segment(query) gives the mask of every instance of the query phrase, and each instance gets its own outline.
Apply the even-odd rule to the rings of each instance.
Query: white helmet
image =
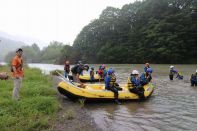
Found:
[[[196,72],[197,74],[197,69]]]
[[[171,65],[170,68],[171,69],[175,67]]]
[[[132,73],[134,75],[138,75],[140,73],[136,70],[133,70]]]

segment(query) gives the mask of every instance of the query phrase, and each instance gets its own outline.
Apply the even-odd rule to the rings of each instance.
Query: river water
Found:
[[[143,102],[126,102],[121,105],[117,105],[112,102],[110,103],[89,103],[85,105],[86,109],[88,110],[98,126],[102,130],[115,130],[113,131],[138,130],[140,131],[147,130],[155,131],[160,130],[184,130],[182,131],[189,130],[197,131],[197,87],[191,87],[189,79],[191,74],[194,73],[197,68],[197,65],[174,65],[184,76],[184,80],[179,80],[175,79],[172,81],[169,80],[168,75],[170,65],[165,65],[151,65],[154,71],[152,75],[153,77],[153,82],[156,86],[155,90],[151,97],[147,100]],[[120,65],[106,65],[114,69],[117,76],[117,81],[120,83],[126,83],[128,76],[133,69],[137,69],[142,72],[144,65],[140,64],[122,64],[124,65],[118,64]],[[41,69],[45,73],[55,69],[63,69],[63,65],[34,64],[30,64],[29,67],[36,67]],[[98,64],[93,66],[98,67]]]

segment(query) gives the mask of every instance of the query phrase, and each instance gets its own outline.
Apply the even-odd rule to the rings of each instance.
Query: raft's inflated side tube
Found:
[[[96,85],[92,84],[86,85],[86,87],[85,88],[81,88],[77,86],[77,85],[67,81],[63,81],[59,83],[58,87],[58,91],[62,94],[68,97],[69,99],[74,100],[81,98],[84,98],[88,100],[101,100],[106,99],[110,100],[114,99],[114,94],[112,91],[106,90],[105,89],[104,84],[98,84]],[[119,91],[119,99],[122,100],[135,100],[139,99],[139,96],[133,93],[129,92],[128,87],[127,87],[124,85],[120,87],[124,90],[123,91]],[[145,99],[149,97],[153,93],[154,89],[154,85],[151,83],[149,84],[148,84],[143,87],[145,91],[144,92]]]
[[[103,78],[99,78],[101,77],[97,74],[94,75],[94,80],[92,81],[90,79],[90,75],[88,74],[83,74],[85,75],[80,75],[79,78],[81,82],[99,82],[100,80],[100,82],[105,80]],[[70,75],[68,76],[69,80],[73,80],[73,76]]]

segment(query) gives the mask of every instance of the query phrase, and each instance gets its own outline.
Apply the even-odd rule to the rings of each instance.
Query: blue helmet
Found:
[[[110,75],[115,71],[111,68],[109,69],[108,70],[108,75]]]
[[[148,73],[152,73],[153,72],[152,68],[149,68],[145,71]]]

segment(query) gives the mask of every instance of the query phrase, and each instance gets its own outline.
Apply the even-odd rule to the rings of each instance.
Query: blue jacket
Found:
[[[173,75],[178,73],[178,71],[174,69],[170,69],[170,75]]]
[[[140,85],[140,80],[136,79],[136,77],[135,76],[131,76],[131,81],[132,85],[136,86],[140,86],[141,84]]]
[[[152,78],[150,74],[148,78],[147,79],[146,73],[142,73],[140,77],[140,83],[143,85],[148,84],[151,80]]]
[[[149,67],[144,67],[144,72],[146,72]]]
[[[196,82],[197,82],[197,75],[193,74],[191,76],[191,81]]]
[[[116,78],[109,75],[107,75],[105,79],[105,87],[106,89],[110,89],[110,87],[113,87],[116,81]]]

